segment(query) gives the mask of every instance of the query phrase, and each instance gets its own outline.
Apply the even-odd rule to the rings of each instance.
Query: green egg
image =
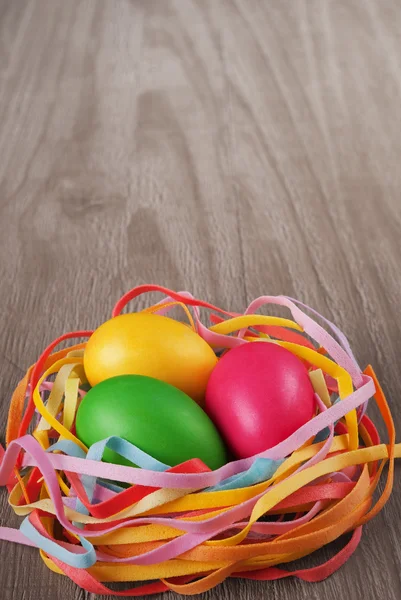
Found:
[[[139,375],[122,375],[107,379],[91,388],[82,401],[78,409],[76,419],[76,435],[87,447],[110,436],[118,436],[132,443],[161,462],[174,466],[192,458],[199,458],[213,470],[218,468],[227,462],[226,450],[222,440],[214,424],[198,404],[183,392],[171,385],[153,378]],[[104,461],[127,465],[133,464],[107,448],[104,455]]]

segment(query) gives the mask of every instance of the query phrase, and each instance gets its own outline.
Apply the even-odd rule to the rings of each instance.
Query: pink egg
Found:
[[[285,439],[312,418],[315,413],[315,404],[314,391],[306,368],[299,358],[277,344],[262,342],[249,342],[229,351],[220,360],[212,372],[207,385],[205,409],[220,431],[234,455],[239,458],[248,457],[272,447]]]

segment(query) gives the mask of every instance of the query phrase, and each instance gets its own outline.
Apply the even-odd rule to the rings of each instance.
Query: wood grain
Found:
[[[109,315],[113,303],[127,289],[142,282],[154,282],[190,291],[236,311],[260,293],[293,295],[317,308],[346,331],[361,364],[373,363],[391,402],[396,424],[401,431],[399,360],[401,349],[400,293],[401,139],[399,132],[401,96],[401,3],[396,0],[271,0],[127,1],[0,0],[0,374],[2,441],[9,397],[20,376],[49,341],[66,330],[96,326]],[[335,599],[347,593],[349,599],[400,598],[401,485],[398,466],[394,494],[383,512],[365,528],[363,540],[354,556],[341,570],[323,583],[309,584],[290,579],[270,584],[229,580],[205,598],[262,598]],[[88,600],[92,597],[64,578],[49,573],[34,550],[4,543],[0,547],[0,579],[3,599],[26,600],[65,598]],[[0,496],[0,523],[17,525],[3,491]],[[339,546],[333,545],[302,561],[305,566],[321,563]]]

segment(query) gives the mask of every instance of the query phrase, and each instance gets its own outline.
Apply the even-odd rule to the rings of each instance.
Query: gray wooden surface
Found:
[[[401,431],[400,333],[401,115],[401,2],[396,0],[270,0],[129,1],[93,0],[0,0],[0,413],[2,442],[9,396],[20,377],[50,340],[67,330],[95,326],[109,316],[112,305],[125,290],[142,282],[156,282],[178,289],[189,289],[208,300],[236,310],[261,293],[294,295],[319,309],[347,332],[360,363],[375,365]],[[290,579],[275,583],[227,582],[203,598],[360,599],[400,599],[401,488],[398,465],[394,494],[383,512],[366,527],[360,547],[345,567],[323,583],[309,584]],[[71,582],[46,570],[36,550],[0,543],[0,596],[8,600],[90,599]],[[0,524],[16,524],[3,489],[0,493]],[[306,566],[322,562],[336,546],[303,560]]]

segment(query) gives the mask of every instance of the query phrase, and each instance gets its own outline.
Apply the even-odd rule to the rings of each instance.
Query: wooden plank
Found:
[[[9,398],[19,378],[48,342],[64,331],[95,326],[108,317],[115,300],[130,287],[143,282],[155,282],[194,293],[233,310],[241,310],[257,295],[284,293],[298,297],[330,317],[346,332],[361,366],[372,362],[391,402],[396,426],[401,427],[399,364],[401,329],[399,317],[401,199],[399,112],[401,89],[401,4],[396,0],[355,2],[322,0],[262,2],[255,0],[205,0],[100,1],[0,0],[0,419],[4,425]],[[318,585],[289,580],[267,583],[229,580],[211,595],[226,598],[335,598],[345,593],[352,599],[400,598],[401,483],[396,476],[394,494],[382,513],[366,527],[358,551],[340,572]],[[91,597],[71,582],[48,571],[34,550],[4,543],[0,545],[0,583],[6,600]],[[4,491],[0,495],[0,524],[17,525]],[[303,560],[308,567],[326,559],[339,544]]]

